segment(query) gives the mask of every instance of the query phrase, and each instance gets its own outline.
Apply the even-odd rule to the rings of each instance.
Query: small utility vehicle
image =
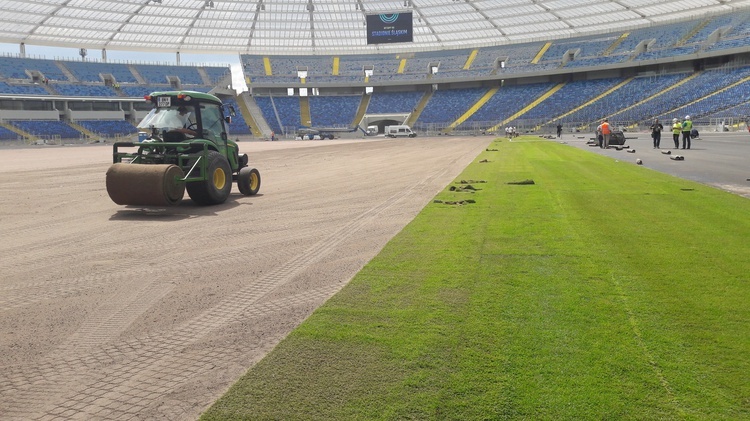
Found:
[[[240,155],[237,143],[228,139],[227,126],[234,112],[233,108],[224,106],[217,96],[204,93],[188,91],[168,91],[149,94],[144,98],[153,104],[153,108],[137,127],[148,135],[140,142],[118,142],[113,145],[113,162],[106,174],[106,185],[109,196],[116,203],[122,205],[159,206],[179,204],[186,189],[193,202],[200,205],[212,205],[224,203],[231,193],[232,181],[236,181],[239,191],[245,195],[255,195],[259,191],[261,180],[259,171],[249,166],[247,154]],[[126,153],[120,148],[130,148]]]

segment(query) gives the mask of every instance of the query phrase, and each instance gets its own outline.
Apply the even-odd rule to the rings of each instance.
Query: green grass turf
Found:
[[[750,418],[750,201],[722,191],[558,143],[521,137],[518,142],[496,141],[458,179],[488,181],[474,184],[476,193],[443,191],[436,199],[451,201],[473,198],[476,203],[459,206],[432,202],[342,290],[325,304],[254,367],[202,416],[202,420],[261,419],[306,420],[400,419],[529,419],[533,420],[586,419],[680,419],[731,420]],[[535,185],[511,185],[507,182],[534,179]]]

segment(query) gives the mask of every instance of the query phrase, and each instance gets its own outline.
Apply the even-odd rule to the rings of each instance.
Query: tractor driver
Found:
[[[182,133],[193,137],[197,137],[199,133],[189,128],[194,124],[190,119],[191,114],[185,106],[180,106],[177,111],[178,111],[178,117],[181,123],[181,127],[173,129],[169,131]]]

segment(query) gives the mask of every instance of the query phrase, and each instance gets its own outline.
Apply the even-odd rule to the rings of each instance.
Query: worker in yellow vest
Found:
[[[683,138],[682,149],[690,149],[691,145],[691,133],[693,126],[692,122],[689,115],[687,115],[682,123],[682,132]]]
[[[676,118],[674,118],[673,121],[672,131],[673,135],[673,140],[675,145],[675,149],[679,149],[679,140],[680,134],[682,131],[682,125],[680,121]]]

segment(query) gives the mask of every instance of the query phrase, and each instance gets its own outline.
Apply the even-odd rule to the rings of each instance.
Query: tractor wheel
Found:
[[[237,184],[238,188],[243,195],[248,196],[255,195],[259,191],[261,183],[261,177],[259,172],[257,169],[248,167],[243,167],[239,172],[237,179]]]
[[[232,172],[228,160],[222,155],[215,151],[208,151],[206,157],[207,161],[206,172],[206,180],[202,181],[186,183],[186,189],[190,197],[196,204],[203,205],[211,205],[220,204],[226,201],[231,192],[231,176]]]

